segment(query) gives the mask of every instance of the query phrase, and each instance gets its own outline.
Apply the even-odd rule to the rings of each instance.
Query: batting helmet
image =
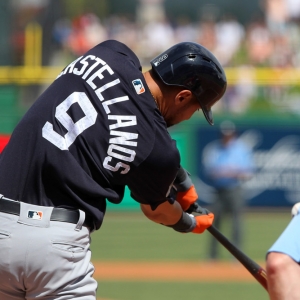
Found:
[[[227,86],[227,82],[224,70],[221,65],[212,53],[204,47],[199,44],[191,42],[185,42],[174,45],[170,48],[155,58],[150,62],[153,70],[155,71],[164,83],[168,85],[181,86],[191,91],[196,97],[200,105],[204,115],[209,124],[213,126],[213,118],[211,108],[224,94]]]

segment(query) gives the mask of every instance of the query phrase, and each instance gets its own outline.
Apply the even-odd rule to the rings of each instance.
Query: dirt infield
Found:
[[[101,280],[147,281],[189,281],[224,282],[233,281],[246,282],[255,281],[251,274],[238,262],[175,262],[93,262],[95,268],[94,279]],[[264,262],[259,264],[264,267]]]

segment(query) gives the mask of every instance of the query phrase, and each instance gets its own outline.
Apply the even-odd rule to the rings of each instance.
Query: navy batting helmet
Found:
[[[185,42],[174,45],[170,48],[155,58],[150,62],[153,70],[155,71],[164,83],[168,85],[181,86],[191,91],[196,97],[200,105],[206,119],[210,125],[213,125],[213,118],[211,108],[224,94],[227,86],[227,82],[224,70],[221,65],[212,53],[204,47],[199,44],[191,42]]]

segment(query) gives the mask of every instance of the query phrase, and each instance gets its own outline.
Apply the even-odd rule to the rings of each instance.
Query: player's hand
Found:
[[[177,191],[176,201],[180,204],[183,210],[183,211],[187,211],[192,204],[198,199],[198,195],[194,186],[195,185],[191,185],[186,191]]]
[[[187,212],[193,215],[195,219],[196,223],[196,225],[194,228],[191,232],[198,234],[202,233],[213,224],[214,216],[215,215],[208,210],[198,205],[198,203],[193,203],[189,208]]]
[[[165,225],[172,228],[176,231],[183,233],[188,233],[190,232],[199,234],[204,232],[205,230],[206,229],[212,225],[214,218],[214,214],[208,211],[208,210],[201,207],[196,203],[195,203],[190,206],[188,212],[182,212],[181,218],[174,224],[170,225]],[[177,203],[176,205],[180,208],[179,204]]]
[[[190,174],[183,168],[181,166],[174,181],[173,186],[176,195],[176,199],[180,204],[184,212],[185,211],[190,207],[190,205],[193,203],[198,199],[198,196],[196,190],[192,181],[190,177]]]
[[[212,224],[214,219],[214,214],[210,212],[208,215],[203,215],[193,216],[195,217],[196,225],[194,229],[193,228],[192,233],[200,234],[202,233],[208,228],[213,225]]]

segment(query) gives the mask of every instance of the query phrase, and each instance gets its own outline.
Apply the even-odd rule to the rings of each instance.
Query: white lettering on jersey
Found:
[[[137,142],[127,141],[129,140],[136,139],[138,138],[138,134],[120,131],[110,131],[110,135],[114,135],[119,137],[113,138],[112,137],[109,141],[110,144],[119,144],[132,146],[136,147],[137,146]]]
[[[112,130],[117,128],[137,125],[136,116],[128,116],[108,115],[108,119],[118,121],[114,124],[109,125],[110,130],[111,128],[110,135],[116,135],[120,137],[115,138],[111,138],[109,141],[110,145],[107,152],[108,155],[105,159],[103,165],[106,168],[112,171],[119,170],[120,167],[123,167],[125,169],[120,174],[125,174],[129,172],[130,166],[126,164],[122,163],[121,164],[117,163],[115,167],[108,165],[112,158],[113,157],[125,161],[132,162],[136,155],[136,151],[115,145],[118,144],[136,147],[138,142],[129,141],[127,140],[138,139],[138,134],[133,133],[116,131]],[[122,152],[130,155],[131,156],[124,155],[119,154],[121,153],[116,153],[116,151]]]
[[[95,109],[86,94],[78,92],[74,92],[64,100],[61,104],[57,106],[55,115],[56,119],[69,131],[64,135],[64,137],[60,135],[53,130],[53,126],[50,122],[46,122],[42,130],[42,136],[60,149],[63,150],[68,150],[70,145],[74,142],[78,135],[91,126],[95,124],[97,116],[97,113]],[[67,112],[73,103],[78,103],[85,115],[84,117],[78,120],[75,124]]]
[[[92,60],[96,57],[92,55],[89,55],[87,56],[78,62],[83,65],[79,71],[78,68],[74,68],[73,73],[73,74],[78,75],[82,75],[87,67],[88,67],[89,63],[87,61],[88,59],[92,59]]]
[[[105,65],[106,63],[101,59],[97,57],[94,58],[96,61],[86,72],[82,77],[84,79],[86,79],[88,75],[89,75],[91,71],[95,69],[99,64]]]
[[[122,96],[124,97],[113,98],[115,99],[108,100],[102,103],[104,109],[107,114],[111,113],[110,112],[110,110],[108,106],[112,104],[114,104],[120,102],[129,100],[129,97],[127,96]]]
[[[114,98],[109,100],[105,100],[103,94],[104,91],[117,85],[122,81],[118,78],[101,86],[97,86],[105,76],[104,74],[113,75],[114,73],[110,66],[100,58],[93,55],[89,55],[84,58],[80,57],[67,66],[59,75],[57,78],[65,74],[70,73],[82,77],[93,90],[98,98],[102,103],[103,108],[108,116],[108,120],[115,120],[115,123],[109,125],[110,133],[109,146],[107,152],[108,156],[106,156],[103,162],[103,167],[111,171],[116,172],[120,170],[121,175],[129,172],[131,166],[124,162],[133,162],[136,156],[136,151],[121,146],[126,146],[137,147],[138,134],[129,132],[118,131],[112,130],[119,128],[133,126],[137,125],[136,115],[110,115],[111,111],[110,106],[124,101],[128,101],[129,97],[126,95]],[[95,124],[97,116],[97,112],[87,95],[83,92],[74,92],[69,96],[56,108],[55,117],[66,129],[67,133],[63,136],[54,131],[53,126],[50,122],[46,122],[42,130],[42,136],[61,150],[68,150],[69,148],[83,131]],[[78,103],[82,110],[85,116],[74,123],[67,111],[74,103]],[[120,160],[113,166],[109,164],[113,158]],[[98,65],[103,65],[97,71],[92,72]]]
[[[109,88],[110,88],[120,83],[120,81],[121,80],[117,79],[104,85],[97,89],[95,92],[101,102],[102,100],[103,102],[104,98],[102,95],[102,92]]]
[[[118,159],[126,161],[131,162],[133,161],[136,155],[136,153],[134,150],[128,149],[124,147],[119,146],[112,144],[111,144],[108,149],[107,154],[112,157],[118,158]],[[128,155],[123,155],[119,154],[116,152],[113,151],[116,150],[114,151],[118,150],[118,151],[126,154],[130,154]]]
[[[66,74],[69,69],[70,71],[69,73],[73,72],[74,67],[77,62],[82,58],[82,56],[78,58],[71,63],[58,75],[56,79],[57,79],[63,75]]]
[[[94,83],[93,80],[97,78],[97,76],[100,80],[104,78],[103,74],[102,73],[106,70],[108,71],[110,75],[114,74],[114,73],[111,68],[107,65],[104,65],[103,67],[98,70],[91,76],[89,78],[86,82],[94,89],[97,87]]]
[[[112,115],[108,115],[108,119],[110,120],[114,120],[118,121],[116,123],[109,126],[109,129],[114,129],[122,127],[134,126],[137,125],[136,116],[130,116]]]
[[[74,61],[65,68],[62,73],[65,74],[68,72],[69,73],[73,73],[75,65],[82,57],[80,57]]]
[[[125,169],[119,173],[124,174],[125,174],[129,172],[130,168],[130,166],[124,163],[120,162],[117,163],[115,167],[113,167],[107,163],[110,162],[112,159],[112,157],[108,156],[104,159],[103,165],[105,168],[114,172],[118,171],[121,168],[119,167],[123,167]]]

